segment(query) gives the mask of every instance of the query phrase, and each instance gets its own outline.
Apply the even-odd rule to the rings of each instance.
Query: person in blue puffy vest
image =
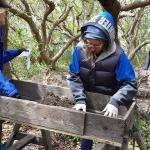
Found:
[[[3,31],[4,25],[2,24],[0,24],[0,95],[7,96],[11,97],[20,98],[20,96],[18,90],[16,88],[10,81],[3,73],[3,64],[7,63],[8,62],[14,58],[19,55],[24,51],[29,51],[24,48],[18,49],[8,50],[4,50],[3,45],[4,45],[3,40]]]
[[[88,100],[86,92],[98,93],[104,96],[108,96],[109,98],[107,103],[105,107],[102,111],[103,111],[105,116],[112,117],[118,117],[118,109],[120,105],[129,106],[133,102],[133,98],[137,92],[137,84],[135,76],[135,73],[131,64],[123,50],[115,41],[115,23],[112,15],[108,12],[101,12],[86,23],[81,27],[82,38],[80,42],[74,47],[72,57],[71,63],[69,65],[69,77],[67,78],[69,86],[73,95],[75,102],[74,109],[78,110],[87,111],[87,106]],[[81,141],[81,150],[92,150],[92,141],[83,139]],[[99,101],[103,98],[100,96],[95,100]]]

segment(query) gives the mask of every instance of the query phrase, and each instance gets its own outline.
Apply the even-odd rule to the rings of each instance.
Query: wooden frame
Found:
[[[34,127],[37,127],[44,130],[53,131],[69,135],[78,136],[82,138],[89,139],[94,139],[100,142],[118,147],[122,146],[124,135],[127,135],[127,131],[132,128],[133,123],[134,119],[135,103],[133,103],[125,115],[126,116],[121,116],[117,118],[112,118],[103,116],[102,112],[97,113],[89,112],[82,112],[73,110],[73,109],[56,106],[51,106],[38,103],[43,97],[47,95],[48,92],[52,92],[56,95],[62,97],[60,96],[65,96],[72,100],[72,96],[68,88],[66,88],[55,86],[50,86],[27,82],[21,81],[13,81],[20,93],[24,100],[0,96],[0,120],[10,120],[17,123],[25,123]]]

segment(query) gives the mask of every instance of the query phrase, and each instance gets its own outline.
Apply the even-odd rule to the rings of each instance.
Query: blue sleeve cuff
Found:
[[[8,78],[4,76],[2,72],[0,70],[0,92],[6,96],[10,96],[10,97],[15,94],[18,93],[18,92],[15,86],[10,82]]]
[[[3,51],[3,63],[7,63],[8,62],[20,54],[19,52],[18,54],[18,50],[14,49],[12,50],[7,50]]]

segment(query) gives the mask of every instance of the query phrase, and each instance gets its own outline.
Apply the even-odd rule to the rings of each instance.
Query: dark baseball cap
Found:
[[[109,39],[105,36],[107,35],[100,29],[94,26],[87,26],[87,27],[84,32],[83,35],[83,37],[93,39],[95,39],[107,41]]]

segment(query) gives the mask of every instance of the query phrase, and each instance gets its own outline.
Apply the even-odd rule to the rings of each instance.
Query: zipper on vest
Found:
[[[96,63],[92,62],[91,67],[92,71],[95,67],[95,64]]]

